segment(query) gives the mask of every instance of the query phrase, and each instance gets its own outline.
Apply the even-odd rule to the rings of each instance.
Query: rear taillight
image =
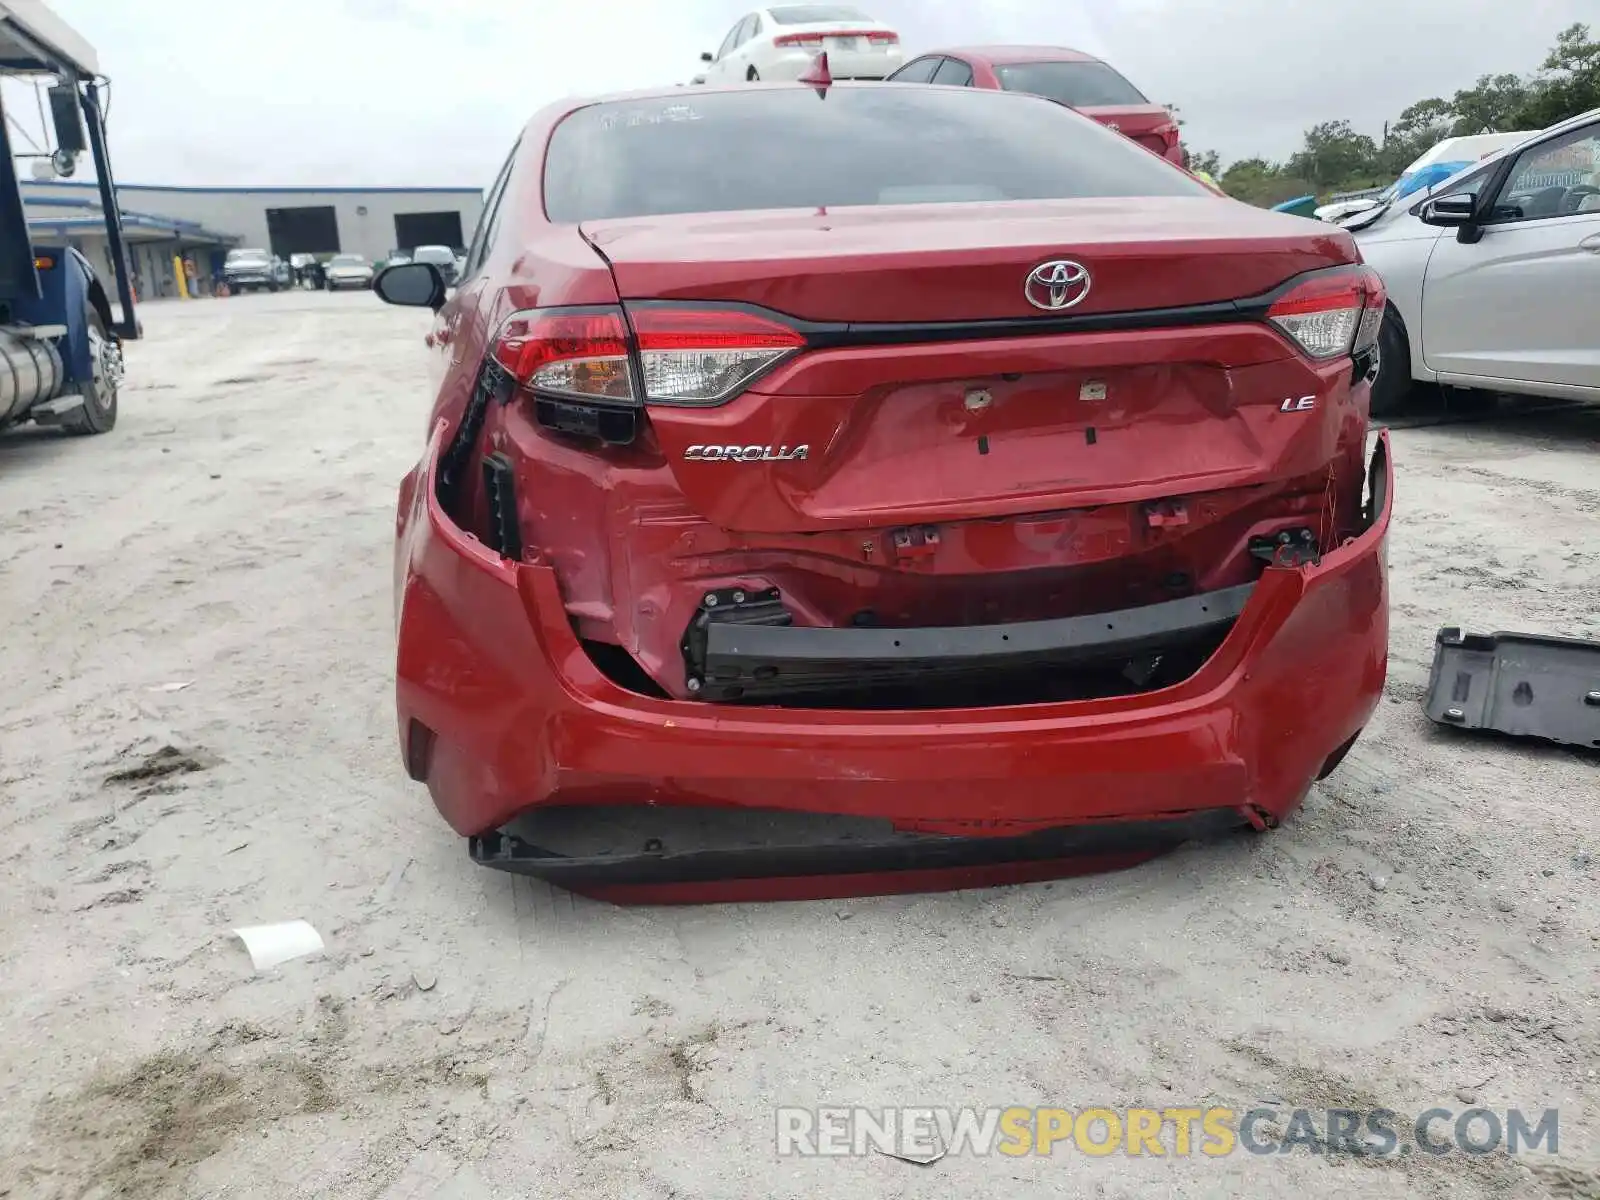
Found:
[[[1370,268],[1364,268],[1368,283],[1363,314],[1351,353],[1359,355],[1369,352],[1377,346],[1387,303],[1386,290],[1378,273]]]
[[[888,31],[847,30],[800,33],[778,35],[773,40],[774,45],[780,47],[797,47],[813,50],[821,50],[825,39],[842,39],[865,38],[871,45],[878,46],[898,45],[899,41],[898,33]]]
[[[739,310],[641,306],[626,316],[616,308],[525,310],[512,314],[502,325],[492,349],[493,359],[522,387],[540,396],[614,404],[716,405],[730,399],[782,359],[805,347],[801,333],[771,318]],[[631,358],[637,350],[638,378]]]
[[[645,307],[630,313],[640,353],[647,402],[689,405],[716,404],[731,398],[767,369],[805,346],[805,338],[792,328],[757,314],[736,310]]]
[[[1324,360],[1357,353],[1369,348],[1375,340],[1385,301],[1384,288],[1376,272],[1365,266],[1313,275],[1292,288],[1269,307],[1267,318],[1313,359]]]
[[[502,325],[492,350],[494,359],[521,385],[536,392],[565,397],[626,403],[636,402],[630,364],[627,330],[620,310],[608,308],[528,310],[513,313]]]

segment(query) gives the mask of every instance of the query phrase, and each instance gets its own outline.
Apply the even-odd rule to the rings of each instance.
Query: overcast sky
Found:
[[[114,85],[111,120],[114,167],[120,181],[212,184],[487,185],[520,125],[540,105],[561,96],[685,81],[749,6],[728,0],[50,0],[57,11],[95,44]],[[1187,144],[1235,159],[1255,154],[1281,158],[1297,148],[1303,128],[1322,119],[1345,118],[1377,137],[1384,121],[1416,98],[1449,94],[1487,72],[1535,70],[1560,29],[1582,18],[1600,25],[1600,0],[1227,0],[859,0],[865,9],[898,28],[908,55],[943,44],[1006,41],[1071,45],[1106,57],[1155,100],[1181,106]],[[6,93],[14,114],[29,118],[13,88]]]

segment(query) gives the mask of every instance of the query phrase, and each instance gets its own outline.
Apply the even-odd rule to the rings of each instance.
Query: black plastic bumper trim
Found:
[[[1219,809],[1161,819],[1095,822],[1050,828],[1018,836],[972,838],[901,833],[879,841],[851,841],[578,857],[557,855],[499,830],[468,839],[470,856],[477,864],[570,887],[709,882],[742,879],[837,876],[1045,861],[1170,848],[1187,841],[1218,836],[1248,824],[1238,811]]]

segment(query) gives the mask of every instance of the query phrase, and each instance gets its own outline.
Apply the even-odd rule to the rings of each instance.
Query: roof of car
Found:
[[[981,45],[977,46],[949,47],[928,52],[920,57],[936,54],[982,59],[987,61],[1012,63],[1057,61],[1074,62],[1101,62],[1096,56],[1069,47],[1034,45]]]

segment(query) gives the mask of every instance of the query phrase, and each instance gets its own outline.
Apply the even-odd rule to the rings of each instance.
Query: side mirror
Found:
[[[398,306],[427,307],[436,311],[442,307],[446,294],[446,286],[441,273],[433,264],[413,262],[388,266],[374,279],[373,289],[381,300]]]
[[[710,52],[702,52],[700,56],[701,61],[709,63],[714,61],[714,55]]]
[[[80,96],[77,84],[74,80],[59,84],[49,89],[48,93],[54,131],[58,149],[73,155],[83,153],[87,148],[80,106]]]
[[[1464,193],[1440,197],[1425,201],[1418,215],[1425,224],[1445,228],[1462,228],[1473,224],[1478,199],[1475,193]]]

